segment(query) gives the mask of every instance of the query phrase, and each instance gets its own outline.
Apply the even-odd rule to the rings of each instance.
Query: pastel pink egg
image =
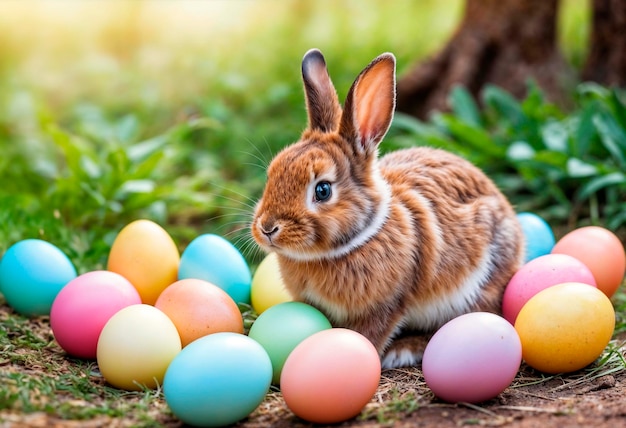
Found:
[[[107,271],[94,271],[78,276],[62,288],[53,302],[50,315],[50,323],[55,338],[59,345],[69,354],[76,357],[90,359],[95,359],[97,354],[97,345],[100,334],[107,321],[120,310],[128,306],[141,303],[140,295],[131,283],[122,276],[116,273]]]
[[[425,381],[434,394],[441,399],[452,403],[461,402],[477,403],[494,398],[509,386],[517,374],[522,358],[522,347],[519,336],[513,326],[503,318],[492,313],[475,312],[462,315],[449,321],[436,332],[428,343],[423,355],[422,368]]]
[[[332,328],[315,333],[298,344],[288,356],[281,373],[280,384],[284,399],[290,410],[302,419],[319,424],[335,424],[357,416],[373,396],[379,384],[381,373],[381,365],[379,356],[375,348],[367,338],[354,331],[342,328]]]
[[[513,325],[519,312],[527,301],[540,291],[555,285],[568,282],[576,282],[588,284],[596,288],[596,281],[592,272],[586,265],[574,257],[563,254],[548,254],[534,259],[525,264],[510,280],[504,292],[502,308],[504,318]]]

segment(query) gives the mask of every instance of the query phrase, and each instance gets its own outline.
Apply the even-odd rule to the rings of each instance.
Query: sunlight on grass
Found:
[[[88,228],[92,245],[104,248],[102,238],[139,216],[183,225],[184,231],[169,229],[182,245],[201,230],[228,235],[242,229],[263,181],[265,165],[273,152],[296,139],[305,123],[299,63],[305,51],[315,46],[324,50],[337,87],[342,98],[356,73],[379,52],[393,50],[403,68],[440,48],[454,30],[462,9],[462,0],[446,2],[401,0],[397,2],[321,1],[131,1],[90,2],[33,0],[26,2],[0,2],[0,145],[4,187],[0,188],[0,204],[10,210],[0,214],[7,222],[0,226],[0,250],[19,239],[36,236],[49,239],[72,252],[72,243],[59,238]],[[134,155],[139,147],[151,148],[150,157]],[[87,260],[102,260],[97,254],[85,254]]]
[[[590,0],[562,0],[560,3],[560,14],[558,20],[558,40],[565,57],[570,63],[576,67],[582,67],[588,51],[588,41],[591,30],[591,13]]]
[[[180,104],[201,96],[216,96],[215,88],[224,87],[236,90],[263,91],[268,81],[275,80],[277,72],[291,80],[298,80],[299,60],[304,52],[314,46],[329,51],[329,58],[341,56],[342,61],[329,61],[352,74],[355,67],[362,67],[362,59],[392,49],[405,65],[435,50],[443,44],[459,19],[462,2],[457,0],[443,3],[432,1],[368,2],[367,8],[359,1],[335,2],[325,0],[314,2],[283,1],[185,1],[167,2],[159,1],[107,2],[41,1],[9,2],[0,5],[0,51],[7,60],[5,67],[18,65],[19,73],[10,73],[16,84],[43,91],[55,105],[62,106],[69,102],[97,95],[110,102],[121,96],[135,98],[147,105],[165,102]]]

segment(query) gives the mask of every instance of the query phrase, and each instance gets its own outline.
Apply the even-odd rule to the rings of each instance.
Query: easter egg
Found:
[[[19,313],[29,316],[48,315],[55,297],[66,284],[77,276],[76,270],[70,260],[61,250],[51,243],[37,239],[27,239],[18,242],[9,247],[0,261],[0,290],[9,306]]]
[[[522,346],[517,333],[512,325],[503,318],[495,314],[483,312],[476,312],[462,315],[453,319],[440,328],[429,341],[423,355],[422,368],[425,380],[435,395],[448,402],[463,402],[478,403],[495,397],[509,386],[518,372],[522,356]]]
[[[145,304],[138,304],[129,306],[120,310],[110,318],[101,331],[97,346],[97,362],[100,370],[105,380],[115,387],[126,390],[140,390],[144,388],[154,388],[162,384],[165,373],[168,366],[181,349],[181,341],[175,326],[169,318],[161,311],[153,306]]]
[[[598,289],[602,290],[610,298],[623,282],[626,269],[626,255],[624,247],[618,237],[607,229],[595,226],[587,226],[572,231],[559,239],[551,253],[560,254],[567,254],[576,258],[588,266],[595,278]]]
[[[164,378],[163,389],[165,400],[175,416],[188,425],[209,427],[230,425],[248,416],[263,400],[270,387],[272,372],[271,363],[264,349],[255,341],[244,335],[227,332],[222,332],[203,337],[191,343],[176,356],[168,368]]]
[[[251,274],[248,266],[242,255],[232,244],[222,237],[212,234],[204,234],[195,238],[182,253],[178,275],[179,279],[193,278],[205,280],[218,286],[227,292],[236,303],[250,303]]]
[[[129,281],[120,275],[112,272],[104,271],[93,271],[79,276],[72,280],[59,292],[52,305],[50,315],[50,324],[55,338],[59,345],[70,355],[81,358],[95,359],[97,355],[97,345],[100,334],[107,321],[116,313],[123,308],[132,305],[141,303],[141,299],[137,291]]]
[[[260,314],[267,309],[277,304],[294,300],[285,287],[280,271],[276,253],[269,253],[259,265],[252,279],[251,288],[251,303],[255,311]]]
[[[529,261],[516,272],[507,285],[503,296],[502,309],[503,316],[513,325],[519,312],[529,299],[540,291],[554,285],[566,282],[576,282],[585,283],[595,287],[596,281],[591,271],[585,264],[571,256],[560,254],[548,254]]]
[[[551,228],[545,220],[536,214],[528,212],[517,213],[517,218],[520,223],[525,239],[525,258],[526,262],[543,255],[549,254],[555,244],[555,237]]]
[[[243,318],[237,305],[224,290],[206,281],[195,279],[184,279],[176,282],[165,289],[156,301],[155,306],[166,314],[172,320],[180,335],[183,348],[194,340],[207,335],[219,332],[228,332],[243,333]]]
[[[333,424],[355,417],[372,398],[379,384],[381,373],[380,358],[375,348],[368,339],[355,331],[341,328],[334,328],[316,333],[304,340],[294,349],[285,362],[280,381],[281,389],[285,402],[291,411],[299,417],[313,423],[322,424]]]
[[[180,256],[177,248],[174,242],[167,232],[159,225],[149,220],[137,220],[124,227],[115,238],[109,254],[107,269],[120,274],[129,280],[139,292],[143,303],[153,305],[161,292],[169,285],[176,281]]]
[[[575,371],[584,368],[599,357],[611,339],[615,325],[615,312],[609,299],[600,289],[579,283],[563,283],[546,289],[538,293],[529,300],[519,313],[515,326],[521,340],[523,358],[528,365],[540,371],[552,374]]]
[[[271,360],[273,371],[273,383],[279,384],[282,370],[288,356],[299,343],[313,334],[332,327],[327,318],[316,308],[301,302],[284,302],[268,309],[257,318],[250,329],[249,336],[261,344],[267,352]]]

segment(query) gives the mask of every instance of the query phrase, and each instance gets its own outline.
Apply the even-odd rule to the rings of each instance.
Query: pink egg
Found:
[[[119,274],[107,271],[93,271],[76,277],[60,290],[51,307],[50,322],[55,339],[68,354],[80,358],[95,359],[97,354],[97,345],[100,333],[108,320],[121,309],[128,306],[141,303],[140,295],[130,282]]]
[[[288,356],[281,373],[280,384],[284,399],[288,407],[298,416],[310,422],[321,424],[333,424],[355,417],[372,398],[378,386],[381,373],[381,365],[379,356],[374,346],[363,335],[351,330],[340,328],[333,328],[316,333],[303,340]]]
[[[585,264],[573,257],[563,254],[548,254],[534,259],[525,264],[510,280],[505,290],[503,297],[502,310],[504,318],[514,325],[519,312],[528,300],[540,291],[555,285],[568,282],[575,282],[584,283],[596,287],[596,282],[591,271]]]
[[[509,386],[518,372],[522,356],[522,349],[519,337],[513,326],[503,318],[495,314],[483,312],[476,312],[462,315],[448,322],[433,335],[425,350],[422,363],[423,374],[427,384],[436,396],[447,402],[463,402],[478,403],[495,397]]]

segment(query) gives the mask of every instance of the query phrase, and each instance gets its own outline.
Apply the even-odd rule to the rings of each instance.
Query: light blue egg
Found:
[[[178,279],[194,278],[204,280],[214,284],[226,291],[236,303],[250,303],[251,277],[250,269],[241,253],[227,240],[217,235],[211,234],[204,234],[195,238],[182,253],[178,273]]]
[[[545,220],[536,214],[528,212],[523,212],[516,215],[520,223],[525,237],[526,255],[526,262],[536,258],[550,253],[555,244],[555,237],[551,228]]]
[[[52,304],[59,291],[70,281],[76,277],[77,273],[75,268],[69,259],[61,250],[51,243],[37,239],[28,239],[17,242],[8,249],[0,261],[0,291],[4,296],[7,303],[17,312],[28,316],[49,315]]]
[[[272,367],[270,359],[263,347],[251,338],[241,334],[225,332],[205,336],[190,343],[171,362],[164,376],[163,389],[165,399],[171,410],[180,420],[189,425],[211,427],[232,424],[244,418],[254,411],[263,400],[269,389],[272,377]]]

